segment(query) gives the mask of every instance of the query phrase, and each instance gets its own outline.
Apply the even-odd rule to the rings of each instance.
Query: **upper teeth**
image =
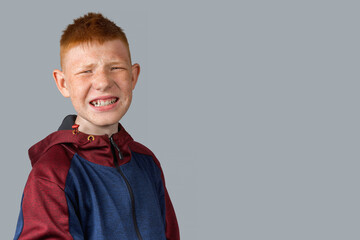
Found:
[[[116,98],[108,100],[96,100],[91,102],[91,104],[97,107],[100,106],[106,106],[112,104],[116,102]]]

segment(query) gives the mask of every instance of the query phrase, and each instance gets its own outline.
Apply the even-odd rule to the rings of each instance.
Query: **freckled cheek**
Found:
[[[87,91],[80,86],[74,86],[71,92],[71,101],[77,105],[81,105],[86,104]]]
[[[127,82],[120,82],[117,84],[123,94],[126,93],[132,92],[131,91],[131,84],[130,84]]]
[[[123,94],[127,99],[128,97],[128,99],[132,97],[132,92],[131,88],[126,88],[128,89],[124,89]]]

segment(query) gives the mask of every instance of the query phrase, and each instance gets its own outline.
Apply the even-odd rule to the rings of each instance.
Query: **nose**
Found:
[[[94,77],[92,83],[93,88],[99,91],[105,91],[113,86],[114,82],[111,77],[106,71],[102,70],[101,71],[97,71],[97,72]]]

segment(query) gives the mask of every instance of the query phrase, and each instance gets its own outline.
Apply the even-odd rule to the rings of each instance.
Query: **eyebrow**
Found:
[[[125,61],[121,61],[113,60],[115,61],[111,61],[105,64],[105,66],[113,65],[118,64],[129,64]],[[76,69],[92,68],[98,64],[92,63],[88,64],[81,65]]]
[[[87,64],[81,65],[76,68],[76,71],[83,70],[85,68],[91,68],[95,66],[97,64],[91,63],[93,64]]]
[[[126,64],[128,63],[124,61],[120,61],[114,60],[116,61],[111,61],[107,63],[105,64],[107,65],[111,65],[122,64]]]

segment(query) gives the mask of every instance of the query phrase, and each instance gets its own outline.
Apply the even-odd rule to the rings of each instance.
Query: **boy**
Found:
[[[144,146],[134,141],[119,122],[129,108],[132,98],[132,92],[136,85],[140,70],[140,65],[131,63],[129,47],[126,36],[120,28],[100,14],[90,13],[77,19],[64,30],[60,43],[61,70],[54,70],[53,75],[57,86],[62,95],[70,98],[77,114],[67,116],[58,130],[33,146],[29,150],[29,156],[33,167],[24,190],[19,218],[14,239],[71,239],[122,240],[149,239],[153,240],[168,239],[175,240],[180,239],[178,226],[174,210],[166,188],[160,164],[152,152]]]

